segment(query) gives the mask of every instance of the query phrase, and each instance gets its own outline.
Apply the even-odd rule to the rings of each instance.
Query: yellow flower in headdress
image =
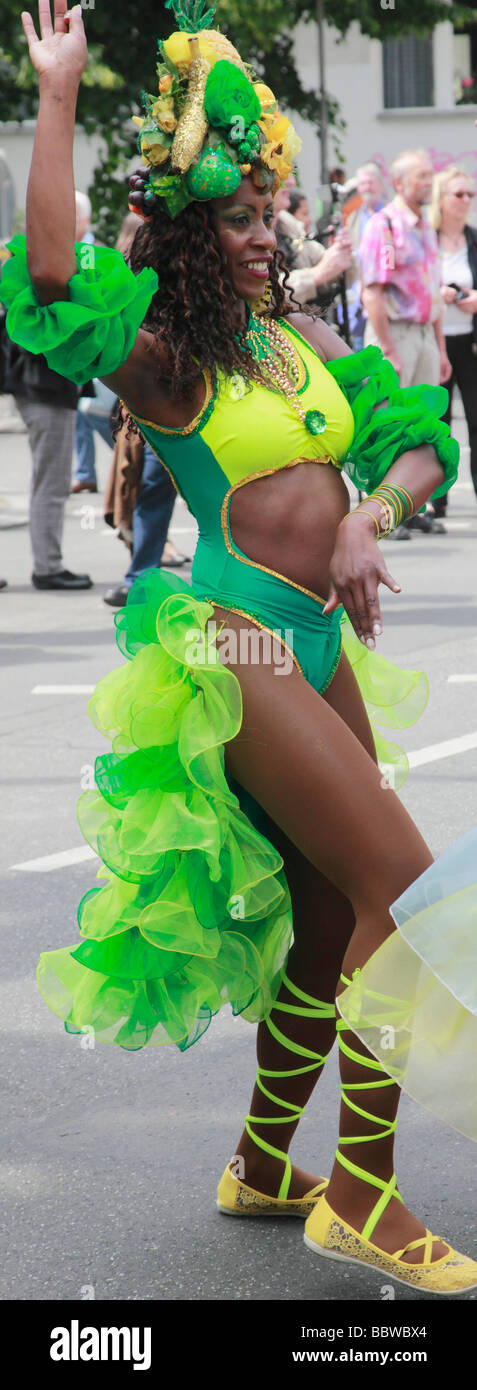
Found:
[[[276,172],[280,182],[284,182],[289,176],[302,143],[290,121],[284,116],[280,114],[272,122],[267,116],[258,123],[267,137],[266,143],[262,146],[261,155],[262,162],[269,168]]]
[[[261,160],[268,168],[277,172],[281,180],[287,178],[289,173],[288,160],[284,158],[283,146],[288,132],[289,123],[286,117],[281,117],[265,130],[267,139],[261,150]],[[261,120],[260,125],[262,129],[264,124]]]
[[[141,140],[141,152],[142,162],[148,166],[159,166],[166,162],[170,156],[170,146],[160,142],[158,137],[155,141],[154,136],[151,132],[149,135],[144,135]]]
[[[288,130],[283,147],[283,155],[289,162],[292,168],[302,147],[302,141],[291,122],[290,121]]]
[[[166,134],[171,134],[175,131],[177,124],[177,119],[174,113],[174,101],[173,97],[161,96],[154,102],[151,109],[151,113],[160,129]]]

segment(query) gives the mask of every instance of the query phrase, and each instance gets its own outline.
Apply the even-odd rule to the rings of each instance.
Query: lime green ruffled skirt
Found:
[[[113,746],[95,761],[96,790],[84,792],[77,805],[81,832],[100,858],[99,884],[86,893],[79,906],[80,945],[44,952],[36,976],[46,1003],[72,1033],[93,1029],[96,1039],[134,1050],[149,1044],[172,1044],[185,1051],[205,1032],[213,1016],[226,1004],[253,1023],[267,1017],[280,986],[293,933],[290,896],[281,856],[244,810],[224,770],[224,745],[238,734],[242,718],[242,698],[238,677],[219,660],[217,646],[205,629],[215,610],[178,577],[157,569],[145,572],[133,585],[125,608],[116,617],[118,647],[129,660],[98,683],[89,706],[92,720]],[[371,717],[393,727],[404,727],[420,716],[427,699],[427,682],[422,672],[400,671],[387,659],[364,648],[345,621],[342,641],[353,666]],[[395,787],[407,773],[405,754],[375,734],[382,762]],[[190,633],[204,632],[200,658]]]

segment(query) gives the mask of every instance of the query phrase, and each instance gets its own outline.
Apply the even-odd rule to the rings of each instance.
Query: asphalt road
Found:
[[[31,588],[28,528],[21,524],[27,512],[28,452],[25,434],[1,433],[0,438],[0,570],[10,585],[0,596],[2,779],[3,803],[1,921],[2,940],[0,1085],[5,1110],[0,1168],[0,1219],[7,1238],[0,1276],[1,1299],[38,1300],[353,1301],[389,1300],[389,1286],[379,1274],[317,1259],[303,1247],[299,1222],[267,1223],[227,1220],[215,1209],[215,1187],[241,1130],[255,1072],[254,1030],[242,1020],[220,1015],[197,1047],[182,1055],[172,1048],[148,1049],[136,1055],[69,1037],[43,1003],[34,980],[39,951],[77,942],[76,905],[93,881],[98,861],[48,862],[51,856],[79,850],[83,843],[76,824],[75,803],[102,741],[87,718],[87,693],[34,693],[38,685],[91,686],[121,660],[114,647],[113,613],[101,600],[107,586],[120,580],[128,563],[125,547],[102,525],[101,496],[69,499],[63,557],[68,568],[91,571],[95,589],[79,594],[38,593]],[[413,768],[401,796],[436,855],[477,820],[477,513],[465,447],[446,537],[414,536],[409,544],[386,542],[387,563],[403,588],[397,599],[384,591],[385,631],[380,650],[404,665],[425,668],[432,683],[430,701],[420,724],[401,737],[408,751],[435,749]],[[403,1098],[398,1133],[397,1172],[406,1201],[431,1227],[477,1259],[474,1149],[470,1143]],[[337,1068],[332,1057],[298,1134],[294,1151],[299,1164],[317,1173],[329,1171],[337,1135]],[[182,501],[176,502],[172,532],[177,545],[192,555],[197,530]],[[104,483],[110,458],[106,446],[98,442],[99,472]],[[441,746],[465,735],[475,735],[473,745],[453,751]],[[395,1300],[424,1302],[423,1296],[396,1285]],[[449,679],[473,674],[474,683]]]

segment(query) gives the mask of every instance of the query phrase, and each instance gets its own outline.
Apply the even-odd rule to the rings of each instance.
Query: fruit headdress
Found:
[[[158,95],[142,94],[145,117],[132,117],[139,127],[138,144],[143,164],[147,166],[145,202],[152,207],[156,197],[164,199],[172,219],[192,201],[228,196],[236,190],[244,176],[250,174],[258,188],[275,193],[291,172],[302,143],[288,118],[282,115],[271,89],[255,79],[252,69],[244,64],[236,49],[222,33],[208,27],[215,14],[216,5],[208,6],[208,0],[165,0],[166,8],[172,8],[179,27],[166,41],[158,41]]]

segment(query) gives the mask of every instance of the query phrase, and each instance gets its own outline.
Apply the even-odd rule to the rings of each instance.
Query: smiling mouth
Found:
[[[253,262],[241,263],[241,267],[256,275],[268,275],[270,261],[258,260]]]

